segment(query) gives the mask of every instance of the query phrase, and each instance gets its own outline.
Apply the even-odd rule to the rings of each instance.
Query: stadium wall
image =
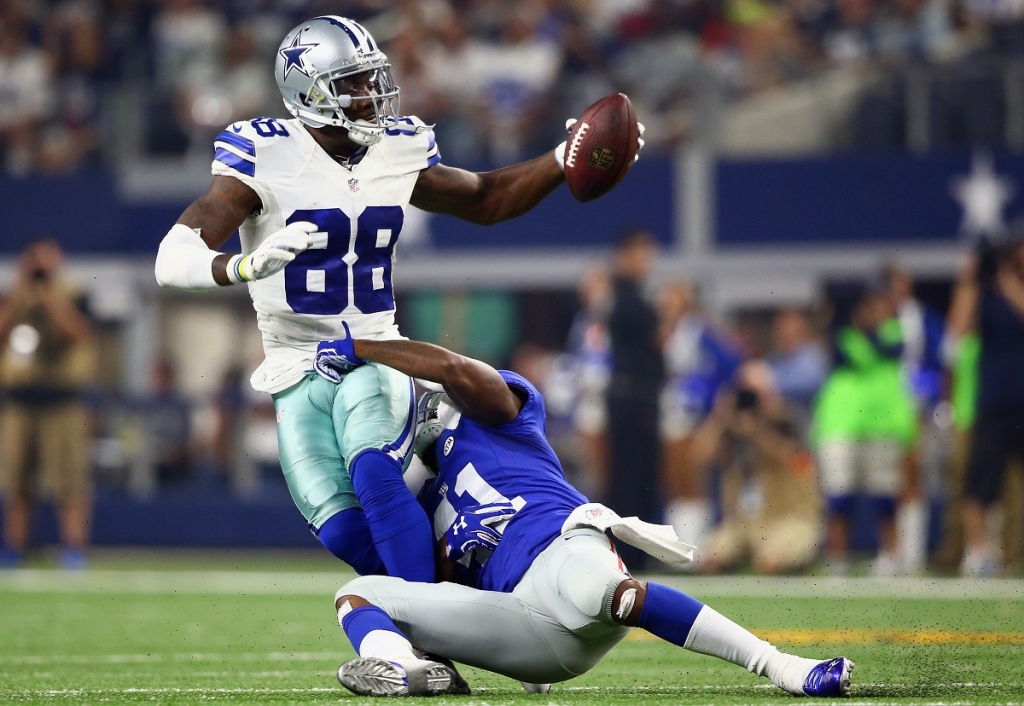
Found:
[[[962,232],[966,206],[956,193],[964,184],[981,189],[994,185],[1007,191],[999,206],[1005,219],[1024,215],[1024,155],[1004,151],[972,153],[964,150],[925,154],[883,153],[792,159],[717,159],[708,171],[708,184],[685,183],[683,161],[662,157],[643,158],[615,191],[598,201],[579,205],[564,188],[524,217],[489,228],[485,233],[477,226],[449,217],[432,217],[418,247],[450,251],[490,251],[508,249],[607,247],[625,228],[640,227],[651,230],[665,246],[684,245],[688,238],[703,237],[718,247],[750,246],[894,244],[907,243],[953,244]],[[27,242],[42,235],[54,236],[70,253],[100,255],[140,255],[154,253],[161,238],[190,200],[205,189],[209,177],[197,175],[189,195],[176,185],[174,195],[151,192],[148,198],[122,176],[108,171],[90,171],[62,177],[0,177],[0,212],[6,214],[0,253],[16,254]],[[685,233],[683,204],[694,205],[690,190],[709,202],[708,234]]]

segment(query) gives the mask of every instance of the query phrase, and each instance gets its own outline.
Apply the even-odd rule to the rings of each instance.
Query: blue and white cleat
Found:
[[[805,680],[803,687],[804,695],[811,697],[850,697],[851,674],[856,664],[846,657],[838,657],[818,663],[811,670]]]
[[[439,662],[416,660],[415,664],[404,665],[378,658],[356,658],[341,665],[337,674],[339,682],[353,693],[364,696],[393,697],[434,696],[445,694],[467,694],[470,690],[452,668]],[[463,686],[457,685],[460,680]]]

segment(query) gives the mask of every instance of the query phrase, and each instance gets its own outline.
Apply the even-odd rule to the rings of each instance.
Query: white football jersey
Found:
[[[342,321],[348,322],[354,338],[401,339],[396,323],[392,276],[397,242],[418,173],[441,160],[432,130],[415,117],[403,118],[353,166],[345,167],[320,147],[299,121],[264,118],[234,123],[216,138],[212,174],[235,177],[258,193],[264,208],[243,223],[240,232],[243,253],[252,252],[263,240],[293,221],[309,221],[319,225],[312,247],[274,275],[248,284],[263,339],[265,360],[251,377],[254,389],[274,394],[298,382],[310,368],[319,341],[345,337]]]

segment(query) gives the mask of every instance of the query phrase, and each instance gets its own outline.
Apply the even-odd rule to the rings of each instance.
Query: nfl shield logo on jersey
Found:
[[[354,178],[350,178],[348,181],[349,190],[354,193],[359,191],[359,183],[358,179]]]

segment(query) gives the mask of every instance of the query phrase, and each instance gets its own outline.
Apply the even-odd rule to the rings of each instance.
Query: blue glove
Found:
[[[470,507],[457,516],[454,523],[443,535],[448,558],[457,562],[471,553],[481,549],[493,552],[501,538],[505,523],[515,515],[516,509],[509,502],[498,502]]]
[[[340,339],[324,340],[319,343],[314,359],[313,368],[319,375],[334,383],[340,383],[345,374],[367,362],[354,354],[354,343],[347,322],[342,322],[347,337]]]

